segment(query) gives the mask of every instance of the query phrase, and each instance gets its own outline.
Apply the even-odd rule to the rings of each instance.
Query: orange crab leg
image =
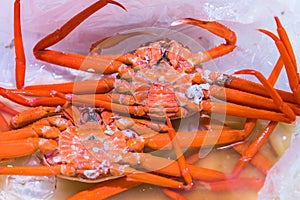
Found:
[[[278,35],[279,35],[280,39],[283,43],[286,48],[294,66],[296,71],[297,71],[296,59],[295,56],[292,46],[285,29],[284,28],[281,23],[278,17],[276,16],[274,17],[276,22]]]
[[[179,193],[174,191],[167,188],[163,188],[161,189],[164,194],[170,198],[174,200],[186,200],[188,199]]]
[[[230,81],[225,83],[224,86],[230,88],[246,92],[259,95],[261,96],[270,97],[268,91],[265,90],[264,86],[258,83],[253,82],[248,80],[236,77],[231,77],[231,79]],[[297,103],[292,93],[287,92],[282,90],[276,89],[275,89],[277,92],[285,102],[296,103]]]
[[[284,64],[282,59],[281,56],[280,56],[275,65],[275,66],[272,71],[270,75],[269,76],[268,81],[270,84],[274,86],[283,68]]]
[[[170,120],[167,115],[166,117],[166,121],[169,128],[168,133],[169,136],[176,154],[178,162],[178,164],[181,174],[185,181],[188,187],[192,187],[193,184],[191,175],[188,168],[186,163],[185,158],[179,145],[176,137],[176,133],[172,125]]]
[[[1,96],[10,100],[18,104],[24,105],[27,106],[31,106],[31,104],[30,100],[28,100],[22,96],[18,94],[14,93],[11,91],[7,89],[0,87],[0,94]]]
[[[25,89],[21,90],[11,89],[10,90],[6,89],[3,96],[7,97],[13,101],[19,102],[24,105],[33,107],[36,106],[54,106],[63,105],[68,101],[59,97],[53,97],[52,90],[44,90],[36,89],[41,86],[28,86],[32,90]],[[115,93],[106,93],[104,94],[81,94],[79,95],[81,99],[94,99],[98,101],[102,101],[116,103],[126,105],[134,105],[136,102],[133,96]],[[106,90],[110,90],[110,87],[112,87],[112,84],[108,85],[101,85],[102,81],[100,81],[96,90],[103,92]],[[28,96],[34,96],[39,98],[32,98],[28,100],[19,95]],[[51,89],[50,85],[43,85],[44,89]],[[0,104],[0,110],[4,111],[9,112],[5,110],[4,106],[2,110],[1,103]],[[11,114],[17,114],[14,111],[10,111]],[[67,93],[68,91],[64,91],[66,88],[62,90]],[[57,89],[60,87],[58,86],[55,88]],[[76,89],[75,93],[79,91]],[[14,99],[20,99],[19,101]],[[89,91],[84,91],[87,92]]]
[[[29,90],[37,90],[35,91],[42,90],[48,91],[55,90],[64,93],[73,93],[77,94],[90,93],[96,94],[94,93],[105,93],[111,91],[114,87],[115,78],[105,78],[104,79],[96,80],[91,80],[75,82],[71,82],[58,84],[36,85],[28,86],[24,87],[24,89]]]
[[[127,180],[132,181],[136,181],[140,182],[147,183],[164,187],[167,187],[181,189],[185,188],[186,187],[182,183],[172,179],[167,178],[153,174],[149,173],[142,172],[138,172],[136,173],[131,173],[127,175]]]
[[[63,39],[71,32],[80,24],[91,15],[108,4],[109,3],[114,4],[126,10],[124,6],[119,3],[115,1],[101,0],[102,1],[97,1],[93,4],[76,15],[64,24],[63,26],[47,36],[37,43],[33,50],[34,54],[36,58],[41,60],[62,66],[77,69],[91,71],[95,71],[95,66],[102,68],[100,71],[104,72],[107,65],[103,65],[103,63],[98,61],[92,57],[88,57],[79,55],[62,53],[57,51],[47,50],[45,49],[57,43]],[[111,59],[107,59],[110,61],[103,62],[107,63],[111,62]],[[97,66],[92,64],[98,62]],[[82,67],[86,65],[89,67]],[[105,61],[107,58],[104,58]]]
[[[0,174],[5,175],[19,175],[38,176],[54,176],[60,173],[61,168],[58,164],[58,166],[21,166],[7,167],[1,166],[0,169]]]
[[[221,100],[222,100],[240,105],[247,106],[254,108],[265,109],[265,110],[276,111],[280,111],[278,105],[274,104],[274,101],[270,98],[265,97],[241,91],[234,89],[228,88],[224,88],[216,85],[212,85],[209,89],[210,96],[212,96]],[[291,103],[286,103],[293,111],[296,115],[300,115],[300,109],[298,105]],[[268,82],[270,82],[269,79]]]
[[[124,6],[119,3],[115,1],[109,0],[102,0],[96,2],[73,17],[69,20],[61,27],[38,42],[38,43],[35,47],[36,52],[37,51],[42,50],[48,47],[52,46],[57,43],[63,39],[79,25],[91,15],[99,10],[105,6],[109,3],[114,4],[126,10]]]
[[[23,95],[25,94],[29,96],[35,96],[35,92],[37,95],[48,96],[52,96],[51,91],[43,91],[35,90],[35,91],[33,94],[30,90],[27,94],[27,91],[25,90],[21,92],[14,90],[5,89],[0,87],[0,95],[14,102],[22,105],[31,107],[38,106],[55,106],[62,105],[66,103],[66,100],[61,98],[55,97],[47,97],[39,98],[27,99],[22,96]],[[41,92],[40,93],[40,94],[37,93]]]
[[[180,147],[190,147],[190,148],[203,146],[205,140],[205,145],[223,145],[228,144],[234,142],[242,141],[247,136],[244,131],[236,130],[209,130],[211,131],[203,130],[199,130],[201,131],[193,132],[179,132],[176,134],[176,138]],[[145,139],[144,145],[150,148],[155,149],[170,149],[171,147],[171,140],[169,139],[167,134],[156,134],[156,135]]]
[[[105,199],[125,191],[132,188],[136,187],[143,183],[139,182],[133,181],[128,181],[126,177],[122,177],[122,178],[110,180],[105,182],[102,182],[97,184],[91,188],[80,192],[68,198],[67,200],[83,200],[81,199],[90,200],[94,200],[95,198],[100,199]]]
[[[235,116],[239,116],[241,117],[257,119],[257,118],[261,119],[277,121],[289,123],[293,122],[293,120],[288,119],[286,115],[282,113],[278,113],[276,112],[258,109],[248,107],[239,105],[231,104],[228,103],[226,104],[215,102],[211,102],[205,100],[201,102],[201,107],[205,110],[210,111],[208,112],[213,112]]]
[[[60,133],[65,130],[71,125],[71,121],[67,120],[67,119],[55,116],[50,117],[44,118],[30,125],[25,127],[3,132],[1,134],[0,141],[6,142],[5,141],[13,140],[26,139],[32,137],[41,137],[49,139],[57,139]]]
[[[271,121],[260,135],[250,146],[242,155],[235,167],[232,174],[232,177],[237,177],[244,168],[251,160],[255,155],[264,143],[275,128],[277,126],[278,122]]]
[[[293,61],[289,55],[289,54],[285,47],[283,42],[272,33],[268,31],[260,29],[258,30],[266,34],[272,38],[274,40],[277,47],[280,53],[286,68],[286,70],[289,81],[290,86],[297,102],[298,103],[300,103],[300,93],[299,80],[299,76],[297,72],[296,66],[294,65]]]
[[[55,114],[57,112],[55,107],[44,107],[40,106],[40,107],[33,108],[20,113],[11,118],[11,126],[14,128],[19,128],[29,124],[38,120],[44,117],[50,116]]]
[[[30,99],[29,106],[33,107],[40,106],[47,106],[51,107],[62,106],[68,102],[64,99],[56,97],[44,97],[42,98],[38,98]]]
[[[107,93],[105,94],[84,94],[79,96],[82,98],[90,98],[90,99],[94,98],[95,100],[108,102],[121,104],[124,105],[134,105],[136,102],[135,98],[133,96],[129,95],[114,93]]]
[[[268,160],[258,153],[258,151],[275,128],[279,122],[272,122],[272,120],[269,124],[256,140],[247,148],[248,144],[244,144],[236,146],[235,149],[243,155],[236,165],[233,171],[233,177],[238,176],[241,171],[246,165],[250,161],[261,170],[265,175],[272,165]],[[259,73],[253,70],[243,70],[236,73],[244,73],[253,74],[261,81],[263,85],[267,90],[272,98],[274,102],[280,109],[284,113],[290,118],[293,119],[295,114],[294,114],[292,109],[282,100],[280,96],[273,87],[278,77],[279,73],[282,68],[283,63],[286,59],[283,58],[283,54],[281,52],[281,56],[278,61],[273,71],[267,80]],[[286,34],[280,23],[279,19],[275,18],[277,23],[278,29],[283,29],[283,34],[279,33],[280,37],[284,40],[283,44],[287,47],[290,55],[290,59],[293,64],[296,65],[294,56],[293,51],[290,44]],[[276,39],[276,36],[271,33],[267,32],[265,33],[279,43],[279,40]],[[286,66],[292,67],[289,62]],[[240,149],[242,148],[246,148],[246,150]],[[261,163],[265,163],[262,167]],[[298,71],[295,69],[295,73]],[[286,70],[288,73],[290,71]],[[280,30],[277,31],[280,32]]]
[[[273,85],[276,81],[284,64],[285,66],[290,85],[293,94],[280,90],[276,90],[281,97],[285,102],[297,103],[298,105],[300,102],[299,75],[297,71],[296,59],[290,42],[286,32],[282,26],[280,22],[278,17],[275,17],[279,38],[272,33],[266,30],[258,29],[261,32],[267,35],[273,39],[280,53],[280,57],[277,62],[269,78],[271,85]],[[226,83],[225,86],[257,94],[264,96],[269,96],[266,91],[264,91],[263,87],[258,84],[247,81],[242,79],[234,78],[230,83]]]
[[[26,127],[16,130],[10,130],[9,132],[9,128],[7,131],[1,133],[0,141],[5,141],[21,139],[25,139],[31,137],[38,137],[37,133],[31,128],[30,127]]]
[[[246,190],[255,190],[257,191],[261,189],[264,184],[265,179],[259,178],[238,178],[236,179],[231,179],[222,181],[212,182],[199,182],[202,184],[208,189],[211,191],[216,192],[227,191]]]
[[[295,121],[296,116],[292,109],[284,102],[280,96],[272,86],[265,78],[260,72],[253,70],[241,70],[234,73],[237,74],[252,74],[256,76],[262,83],[266,89],[269,93],[269,94],[272,98],[274,102],[279,108],[282,112],[286,114],[286,115],[290,120],[291,121]]]
[[[201,147],[206,145],[210,146],[217,145],[226,145],[232,143],[241,141],[248,137],[254,128],[256,123],[256,119],[247,119],[244,126],[244,130],[233,130],[225,127],[225,128],[218,130],[200,130],[193,132],[177,132],[176,137],[177,142],[178,140],[178,145],[182,148],[194,148]],[[153,136],[144,138],[143,141],[132,139],[127,142],[128,148],[136,151],[140,151],[146,146],[152,149],[159,150],[170,149],[172,148],[171,141],[168,134],[163,134],[159,133]],[[190,158],[194,161],[195,159]]]
[[[16,61],[15,72],[16,80],[16,84],[17,88],[21,89],[24,85],[25,74],[26,68],[26,62],[23,44],[22,35],[20,15],[20,0],[16,0],[14,3],[14,39],[15,47]]]
[[[23,105],[32,107],[37,106],[55,106],[62,105],[66,103],[66,100],[60,98],[54,97],[52,97],[51,91],[45,90],[35,90],[15,89],[9,89],[1,88],[0,86],[0,95],[15,102]],[[0,110],[9,113],[13,115],[15,115],[19,112],[13,110],[13,109],[0,105]],[[33,96],[44,97],[42,98],[35,98],[27,99],[22,96]]]
[[[153,156],[145,153],[138,153],[138,155],[140,158],[140,163],[142,167],[150,171],[154,171],[160,174],[163,174],[178,177],[182,177],[181,172],[177,161],[172,160],[160,157]],[[187,164],[186,166],[189,170],[192,177],[199,180],[210,181],[222,180],[226,179],[227,176],[223,173],[215,170],[199,167]],[[132,155],[125,159],[135,159],[133,158],[137,156],[137,153],[134,153]]]
[[[253,165],[260,170],[263,174],[267,175],[267,173],[271,168],[273,165],[273,163],[268,159],[260,153],[258,151],[253,158],[251,160],[251,164]],[[239,153],[242,155],[246,152],[250,145],[246,142],[247,143],[238,144],[233,146],[233,150],[234,149]]]
[[[191,59],[192,63],[195,65],[202,63],[217,57],[222,56],[231,52],[235,47],[236,40],[236,36],[235,33],[225,26],[217,22],[211,21],[204,21],[196,19],[190,18],[183,18],[185,19],[180,19],[172,23],[171,25],[174,26],[182,24],[190,24],[201,27],[209,31],[214,34],[223,38],[226,40],[226,43],[213,48],[204,52],[200,52],[195,54]]]
[[[18,140],[2,141],[0,143],[1,150],[0,154],[0,158],[4,159],[7,158],[14,158],[32,154],[33,153],[39,149],[44,152],[47,152],[55,150],[57,146],[56,142],[52,140],[43,139],[39,138],[29,138],[27,139]]]

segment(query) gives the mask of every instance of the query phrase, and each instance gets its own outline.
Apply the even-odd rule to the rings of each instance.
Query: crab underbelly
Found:
[[[160,112],[176,112],[179,110],[179,106],[176,100],[175,94],[174,91],[163,83],[156,83],[151,85],[148,95],[147,101],[146,103],[146,107],[149,108],[150,112],[155,112],[153,113]]]

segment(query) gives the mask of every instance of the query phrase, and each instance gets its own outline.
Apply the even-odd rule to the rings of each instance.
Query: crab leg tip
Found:
[[[243,69],[245,70],[239,70],[234,72],[233,74],[255,74],[255,71],[251,70]]]
[[[108,1],[108,3],[110,3],[116,5],[120,7],[127,12],[127,9],[124,7],[126,6],[124,6],[120,3],[116,1],[110,0],[112,1]]]
[[[277,26],[278,27],[282,27],[280,20],[278,16],[275,16],[274,18],[276,22]]]
[[[263,33],[267,35],[273,39],[274,41],[278,41],[279,40],[277,36],[271,32],[264,29],[257,29],[258,31]]]

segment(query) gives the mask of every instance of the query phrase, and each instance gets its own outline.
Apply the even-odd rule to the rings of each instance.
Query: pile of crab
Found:
[[[266,30],[258,30],[273,38],[280,53],[280,57],[270,76],[266,79],[260,72],[253,70],[240,70],[231,75],[205,70],[201,67],[201,63],[229,53],[235,48],[236,38],[235,33],[223,25],[216,22],[187,18],[176,21],[171,25],[189,24],[201,27],[225,39],[225,43],[204,52],[194,53],[175,40],[164,40],[156,41],[123,55],[101,55],[92,52],[89,56],[71,54],[47,49],[61,40],[92,14],[108,4],[114,4],[124,9],[123,5],[113,1],[98,1],[73,17],[61,27],[38,42],[32,51],[37,59],[70,68],[103,74],[103,79],[57,84],[24,86],[25,61],[20,24],[20,1],[15,0],[15,9],[16,89],[0,88],[0,96],[29,108],[20,113],[2,103],[0,111],[13,115],[9,123],[1,115],[0,159],[7,159],[20,157],[32,154],[37,151],[41,153],[44,166],[4,166],[0,168],[0,174],[6,175],[55,176],[86,182],[100,182],[97,186],[77,194],[69,199],[106,198],[143,183],[147,183],[163,187],[163,193],[174,199],[185,199],[183,191],[191,189],[195,183],[205,185],[209,190],[217,191],[243,187],[258,189],[264,184],[264,178],[240,178],[240,174],[250,162],[265,174],[273,164],[258,152],[279,122],[292,123],[300,113],[300,102],[299,79],[295,57],[287,35],[278,18],[275,18],[279,37]],[[199,158],[197,151],[204,146],[231,146],[242,155],[231,174],[193,165]],[[211,118],[212,113],[235,116],[244,118],[245,122],[242,129],[234,129]],[[174,127],[181,119],[191,117],[197,124],[201,121],[201,128],[194,131],[177,131]],[[283,66],[285,67],[292,92],[282,91],[273,87]],[[245,140],[251,134],[258,119],[271,121],[251,144]],[[253,82],[237,77],[238,73],[257,76],[258,82]],[[157,151],[172,152],[165,157]]]

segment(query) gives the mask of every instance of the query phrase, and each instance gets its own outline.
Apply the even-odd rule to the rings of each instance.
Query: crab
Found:
[[[275,17],[279,37],[266,30],[258,29],[274,40],[280,53],[280,57],[270,76],[266,79],[259,71],[248,69],[237,71],[231,75],[202,69],[201,64],[205,62],[229,53],[234,50],[236,43],[236,35],[232,30],[217,22],[188,18],[180,19],[172,23],[173,26],[188,24],[203,28],[216,35],[225,39],[225,43],[203,52],[194,53],[176,40],[164,40],[154,41],[131,52],[121,55],[101,55],[93,45],[90,56],[73,54],[47,49],[63,39],[92,14],[111,3],[126,10],[124,6],[116,1],[102,0],[96,2],[73,17],[60,28],[40,40],[32,50],[37,59],[65,67],[95,73],[103,74],[102,79],[55,84],[24,86],[25,61],[20,22],[20,0],[15,0],[16,83],[17,89],[0,88],[0,95],[16,103],[32,108],[19,114],[3,104],[1,110],[13,115],[10,125],[14,130],[10,130],[5,120],[1,120],[5,131],[1,136],[0,148],[9,151],[2,151],[0,158],[5,159],[29,155],[38,150],[43,154],[45,166],[29,167],[1,167],[0,174],[37,175],[55,175],[87,182],[102,182],[98,189],[88,191],[89,196],[97,195],[106,183],[115,189],[107,195],[104,191],[103,199],[144,182],[172,189],[164,189],[165,193],[174,199],[176,190],[189,190],[194,184],[194,180],[207,181],[211,188],[225,187],[224,182],[232,181],[236,184],[244,180],[238,177],[248,163],[268,162],[257,152],[279,122],[292,123],[300,113],[299,78],[294,54],[287,35],[278,18]],[[258,119],[271,121],[251,145],[242,144],[242,156],[229,176],[217,171],[188,165],[182,148],[192,149],[202,147],[206,138],[213,138],[206,145],[229,145],[245,140],[252,132]],[[211,113],[224,114],[247,119],[242,130],[231,129],[225,125],[216,129],[212,129],[215,122],[209,120]],[[206,129],[193,132],[176,132],[171,121],[192,116],[200,117]],[[274,85],[284,65],[292,92],[275,89]],[[173,161],[146,153],[145,148],[161,150],[166,149],[172,150],[176,156]],[[259,83],[240,78],[239,74],[255,75]],[[72,112],[62,112],[61,107],[66,108],[70,103],[73,107]],[[94,119],[93,128],[89,128],[85,120]],[[80,199],[86,192],[75,195],[72,199]],[[268,170],[257,164],[264,174]],[[257,180],[252,180],[252,185],[257,185]],[[134,169],[140,166],[143,170]],[[100,40],[96,45],[104,41]],[[124,186],[121,190],[118,186]]]

